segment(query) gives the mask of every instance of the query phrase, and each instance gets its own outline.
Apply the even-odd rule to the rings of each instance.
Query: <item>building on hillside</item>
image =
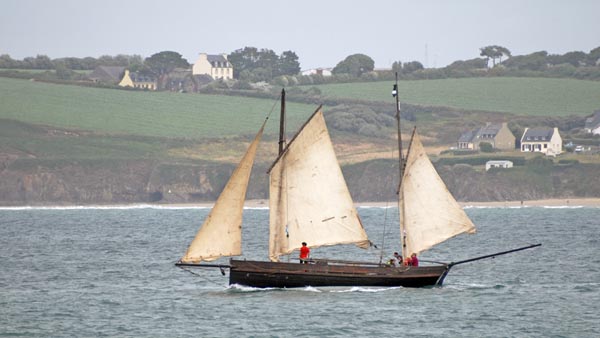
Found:
[[[99,82],[111,84],[117,84],[123,78],[125,67],[115,66],[97,66],[95,70],[88,75],[89,79],[95,82]]]
[[[460,150],[479,150],[480,146],[480,143],[485,142],[491,144],[494,149],[505,150],[510,151],[515,149],[515,141],[516,139],[514,135],[507,126],[507,123],[495,124],[487,123],[486,126],[462,133],[457,142],[457,148]]]
[[[526,128],[521,139],[521,152],[540,152],[548,156],[555,156],[562,153],[562,139],[557,128],[542,128]]]
[[[513,163],[512,161],[504,160],[491,160],[486,162],[485,169],[487,171],[492,168],[511,168],[513,167]]]
[[[593,115],[587,118],[585,122],[585,131],[594,135],[600,135],[600,110],[596,110]]]
[[[233,79],[233,68],[231,64],[227,59],[227,54],[215,55],[211,55],[204,53],[200,53],[197,61],[193,64],[192,71],[193,75],[208,75],[215,79],[224,79],[226,80]]]
[[[316,68],[314,69],[310,69],[301,71],[301,75],[305,76],[314,75],[319,75],[325,77],[333,76],[332,75],[332,68]]]
[[[118,85],[122,87],[128,87],[140,89],[155,90],[157,89],[157,80],[151,76],[147,76],[134,72],[130,72],[129,70],[125,70],[123,77]]]

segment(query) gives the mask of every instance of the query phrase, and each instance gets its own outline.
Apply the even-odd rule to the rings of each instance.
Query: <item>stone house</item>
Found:
[[[457,142],[457,148],[460,150],[479,150],[480,143],[485,142],[489,143],[495,149],[510,151],[515,149],[515,141],[516,139],[514,135],[507,126],[507,123],[495,124],[487,123],[486,126],[462,133]]]

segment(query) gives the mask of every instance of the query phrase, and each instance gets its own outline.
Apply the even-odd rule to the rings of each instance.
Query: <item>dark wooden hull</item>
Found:
[[[231,260],[229,283],[262,288],[272,287],[281,288],[287,288],[311,286],[317,287],[332,286],[366,286],[389,287],[399,286],[408,287],[419,287],[441,285],[449,269],[447,265],[416,267],[390,267],[374,265],[340,264],[323,263],[319,264],[308,264],[238,260]]]

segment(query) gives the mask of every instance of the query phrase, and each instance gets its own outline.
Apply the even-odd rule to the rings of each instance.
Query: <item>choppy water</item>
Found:
[[[455,238],[422,255],[421,259],[449,261],[469,258],[539,242],[544,245],[540,248],[454,267],[442,288],[317,288],[266,290],[227,286],[227,279],[217,270],[198,270],[199,277],[172,265],[184,252],[207,213],[207,209],[137,208],[112,209],[0,209],[0,336],[49,337],[127,336],[142,337],[304,337],[324,336],[389,337],[396,336],[445,337],[600,337],[600,208],[471,208],[466,210],[478,227],[477,235]],[[244,258],[266,259],[268,210],[245,210]],[[358,208],[368,233],[373,242],[381,243],[383,229],[397,237],[396,208]],[[312,256],[378,260],[380,251],[365,252],[351,247],[313,249]],[[392,239],[387,239],[386,254],[397,250]]]

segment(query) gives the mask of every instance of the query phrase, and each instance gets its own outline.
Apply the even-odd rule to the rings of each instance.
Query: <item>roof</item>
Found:
[[[459,138],[458,142],[472,142],[476,138],[485,139],[489,139],[494,138],[502,127],[502,124],[494,124],[488,123],[486,126],[463,133]]]
[[[459,142],[471,142],[471,139],[472,141],[474,135],[474,131],[468,131],[464,133],[459,137],[458,143]]]
[[[586,119],[585,126],[586,129],[594,129],[599,126],[600,126],[600,110],[596,111],[595,111],[593,115],[590,117]]]
[[[222,55],[207,55],[207,60],[210,62],[227,62],[227,59]]]
[[[121,78],[126,67],[114,66],[97,66],[93,72],[88,75],[89,79],[96,79],[102,81],[119,81]]]
[[[554,128],[535,127],[537,128],[533,128],[527,129],[522,138],[522,140],[527,141],[549,141],[552,137],[554,132]]]
[[[155,82],[156,80],[155,78],[151,76],[133,72],[130,72],[130,76],[133,82]]]

